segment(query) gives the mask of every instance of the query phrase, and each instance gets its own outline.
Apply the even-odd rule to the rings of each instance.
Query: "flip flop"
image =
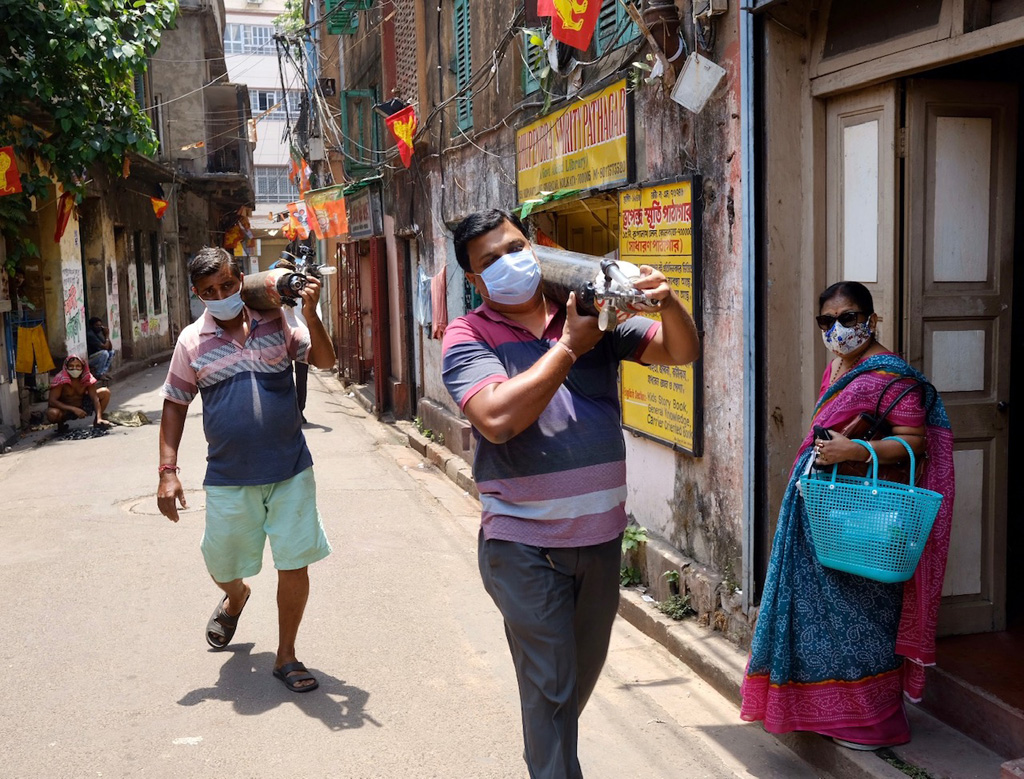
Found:
[[[227,647],[234,635],[237,627],[238,620],[251,594],[251,588],[249,588],[241,610],[238,615],[233,616],[226,613],[224,607],[228,600],[227,595],[220,601],[209,621],[206,628],[206,640],[211,647],[217,650],[221,650]]]
[[[316,689],[319,685],[314,676],[308,672],[303,663],[296,661],[284,665],[273,670],[273,675],[277,678],[281,680],[290,691],[298,693],[308,692]],[[307,681],[311,679],[314,683],[307,686],[297,686],[297,682]],[[297,671],[302,673],[293,677],[288,675]]]

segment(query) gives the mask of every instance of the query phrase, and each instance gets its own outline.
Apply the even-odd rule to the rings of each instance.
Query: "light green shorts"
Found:
[[[257,574],[261,570],[265,542],[269,538],[275,568],[279,570],[296,570],[325,558],[331,551],[316,505],[316,487],[312,467],[287,480],[267,485],[237,486],[206,486],[206,525],[201,547],[207,568],[214,580],[223,583]]]

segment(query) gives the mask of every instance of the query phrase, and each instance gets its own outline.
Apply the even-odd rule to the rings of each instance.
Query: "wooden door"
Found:
[[[939,622],[939,634],[974,633],[1004,629],[1006,621],[1006,567],[1008,408],[1011,353],[1011,316],[1016,158],[1017,86],[990,83],[911,80],[906,89],[905,240],[906,358],[929,376],[942,395],[951,420],[955,441],[956,494],[951,542]]]
[[[340,270],[338,289],[339,337],[337,341],[339,368],[342,376],[350,382],[363,383],[362,366],[360,286],[358,243],[337,244],[337,259]]]
[[[370,254],[372,297],[371,319],[374,348],[373,353],[373,365],[376,414],[378,418],[390,408],[389,389],[391,372],[390,345],[389,286],[387,268],[387,256],[384,238],[372,238],[369,243],[370,247]]]
[[[900,348],[898,285],[899,267],[897,252],[898,221],[896,208],[898,172],[897,163],[897,127],[899,88],[895,81],[829,100],[826,109],[827,186],[826,277],[821,289],[840,280],[861,282],[871,291],[879,323],[879,341],[896,351]]]

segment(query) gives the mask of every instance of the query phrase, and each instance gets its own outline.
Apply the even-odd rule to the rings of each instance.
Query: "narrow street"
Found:
[[[155,498],[160,386],[167,366],[160,364],[113,385],[113,409],[143,411],[154,424],[114,428],[106,437],[53,441],[51,431],[34,434],[0,458],[6,500],[0,520],[0,588],[6,594],[0,638],[4,684],[0,693],[0,775],[20,779],[62,777],[375,777],[525,777],[515,679],[497,610],[483,591],[476,569],[477,503],[406,445],[398,431],[374,421],[329,374],[311,374],[306,435],[316,463],[320,507],[335,554],[311,569],[312,593],[299,638],[299,655],[320,680],[319,691],[295,696],[271,675],[276,639],[275,579],[269,551],[229,652],[210,651],[202,630],[219,597],[200,559],[205,445],[199,401],[190,411],[179,463],[190,506],[176,526],[157,513]],[[658,645],[620,619],[603,679],[581,721],[581,759],[587,777],[809,777],[815,774],[757,726],[740,723],[736,709]]]

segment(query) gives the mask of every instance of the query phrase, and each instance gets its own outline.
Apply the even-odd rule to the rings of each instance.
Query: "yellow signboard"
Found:
[[[627,183],[629,174],[629,142],[632,120],[625,79],[587,96],[517,131],[516,141],[518,198],[520,204],[537,197],[543,192],[554,192],[564,189],[588,189]]]
[[[694,179],[654,186],[621,191],[619,196],[620,258],[636,265],[649,265],[661,271],[699,324],[699,212],[694,203]],[[702,455],[702,380],[699,362],[688,366],[645,366],[632,362],[622,362],[620,387],[623,425],[641,434],[698,456]]]

